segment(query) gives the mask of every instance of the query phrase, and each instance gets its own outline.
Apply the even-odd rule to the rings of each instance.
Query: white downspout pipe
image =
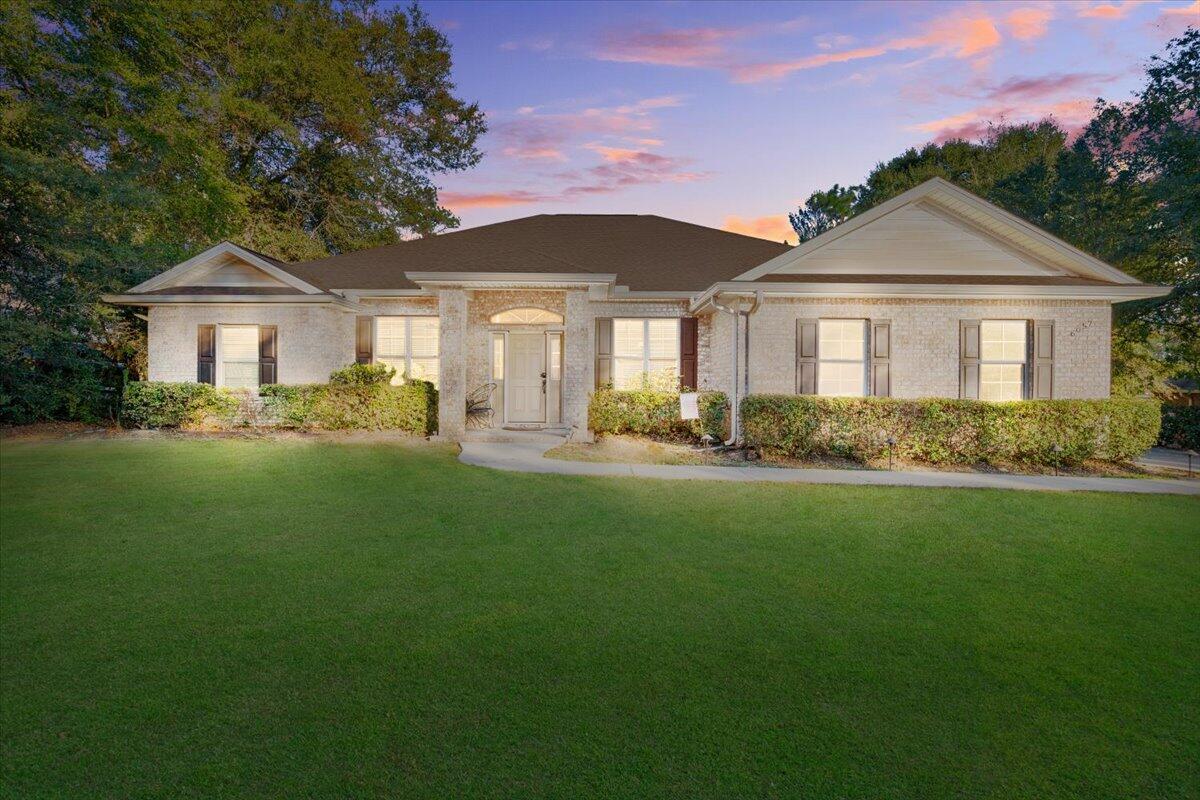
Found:
[[[733,446],[738,438],[738,354],[739,346],[738,327],[739,311],[732,307],[721,304],[715,293],[710,301],[716,309],[731,315],[732,327],[732,364],[733,370],[732,377],[730,439],[724,442],[725,447]]]

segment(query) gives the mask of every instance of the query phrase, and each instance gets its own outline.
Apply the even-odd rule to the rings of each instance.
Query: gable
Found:
[[[933,276],[929,282],[934,284],[939,276],[976,277],[980,276],[1080,278],[1114,284],[1140,284],[1134,278],[1072,246],[1032,224],[940,178],[933,178],[738,276],[738,281],[751,281],[779,275],[810,275]]]
[[[283,288],[287,286],[284,282],[268,274],[261,269],[232,254],[227,253],[213,258],[210,262],[200,264],[186,274],[180,275],[160,288],[180,286],[227,287],[264,287]]]
[[[962,275],[1032,276],[1061,275],[1066,271],[1050,265],[1029,253],[1023,251],[928,203],[917,202],[902,207],[845,235],[775,271],[780,274]]]

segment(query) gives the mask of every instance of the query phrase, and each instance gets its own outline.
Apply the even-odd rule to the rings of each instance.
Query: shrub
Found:
[[[412,380],[400,386],[389,385],[390,369],[383,381],[334,383],[296,386],[272,385],[260,387],[267,414],[283,427],[335,430],[361,429],[382,430],[403,430],[422,435],[429,435],[437,431],[437,389],[428,381]]]
[[[125,427],[147,428],[200,427],[221,427],[236,423],[243,400],[238,394],[206,384],[195,383],[147,382],[129,382],[124,389],[120,419]]]
[[[1164,446],[1195,450],[1200,449],[1200,406],[1187,407],[1183,406],[1162,406],[1162,426],[1159,443]]]
[[[814,455],[838,456],[864,462],[887,456],[889,436],[895,440],[893,453],[900,458],[937,464],[1012,463],[1049,466],[1077,464],[1087,460],[1125,461],[1134,458],[1155,442],[1159,427],[1159,404],[1144,400],[1059,400],[998,403],[970,400],[855,398],[779,395],[750,395],[741,405],[745,442],[770,454],[798,457]]]
[[[333,371],[330,377],[330,384],[341,386],[365,386],[390,383],[396,372],[394,368],[383,363],[365,364],[355,363]]]
[[[728,398],[721,392],[706,392],[699,395],[700,420],[680,420],[679,393],[647,390],[625,391],[601,388],[592,394],[589,406],[589,426],[595,433],[634,434],[671,441],[696,440],[706,433],[718,438],[723,435]]]

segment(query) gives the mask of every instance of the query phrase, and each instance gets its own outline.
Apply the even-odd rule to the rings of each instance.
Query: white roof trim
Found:
[[[1072,264],[1075,271],[1086,276],[1121,284],[1139,284],[1136,279],[1065,242],[1040,228],[941,178],[935,177],[893,198],[738,276],[735,280],[746,281],[755,280],[793,263],[868,224],[902,207],[937,193],[948,194],[1042,242]]]
[[[221,294],[112,294],[102,295],[102,300],[108,304],[132,306],[240,304],[301,305],[332,305],[342,310],[355,311],[363,311],[365,307],[341,297],[323,292],[319,294],[271,295]]]
[[[589,286],[608,286],[615,283],[616,274],[570,273],[469,272],[405,272],[405,277],[424,288],[450,287],[467,288],[503,288],[512,286],[538,288],[569,288]]]
[[[936,276],[929,283],[921,284],[857,283],[805,283],[801,280],[794,283],[750,283],[743,281],[717,283],[692,301],[690,309],[693,313],[707,307],[715,296],[721,294],[752,296],[760,292],[767,297],[804,297],[865,299],[876,298],[997,300],[1068,299],[1119,302],[1163,296],[1172,291],[1171,287],[1145,284],[1101,286],[1089,285],[953,284],[936,282]]]
[[[129,293],[147,292],[165,287],[216,257],[227,254],[233,255],[259,269],[278,280],[306,294],[321,294],[325,291],[310,284],[243,248],[228,241],[224,241],[128,290]]]

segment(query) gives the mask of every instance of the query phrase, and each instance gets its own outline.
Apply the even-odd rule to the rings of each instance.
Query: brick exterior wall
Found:
[[[891,319],[892,323],[892,349],[891,358],[892,396],[906,398],[959,396],[959,319],[1046,319],[1055,321],[1054,398],[1104,398],[1110,395],[1110,353],[1111,313],[1109,304],[1101,301],[1047,300],[1014,301],[992,300],[885,300],[767,299],[751,319],[751,393],[793,393],[795,389],[795,344],[797,319],[830,317]],[[701,387],[731,390],[732,318],[720,311],[710,317],[710,336],[701,353],[707,351],[709,367],[701,372]],[[739,369],[744,369],[745,355],[739,335]]]
[[[795,389],[795,321],[799,318],[842,317],[892,320],[892,388],[895,397],[958,396],[958,320],[964,319],[1011,318],[1055,320],[1054,396],[1061,398],[1107,397],[1109,393],[1111,313],[1108,303],[1092,301],[1023,301],[774,299],[766,300],[751,320],[751,391],[792,393]],[[491,333],[501,327],[488,323],[493,314],[514,307],[539,307],[564,315],[562,422],[580,438],[586,437],[587,402],[594,385],[594,322],[597,317],[679,317],[686,314],[686,303],[679,301],[591,301],[585,290],[446,290],[436,297],[361,301],[374,315],[437,314],[440,318],[440,411],[443,436],[458,438],[465,428],[465,393],[491,380]],[[354,361],[356,315],[325,306],[237,305],[154,306],[149,309],[149,379],[165,381],[196,380],[196,326],[203,324],[268,324],[278,326],[280,383],[325,382],[330,372]],[[731,392],[732,318],[720,312],[700,318],[698,378],[701,388]],[[745,352],[738,353],[744,369]]]

